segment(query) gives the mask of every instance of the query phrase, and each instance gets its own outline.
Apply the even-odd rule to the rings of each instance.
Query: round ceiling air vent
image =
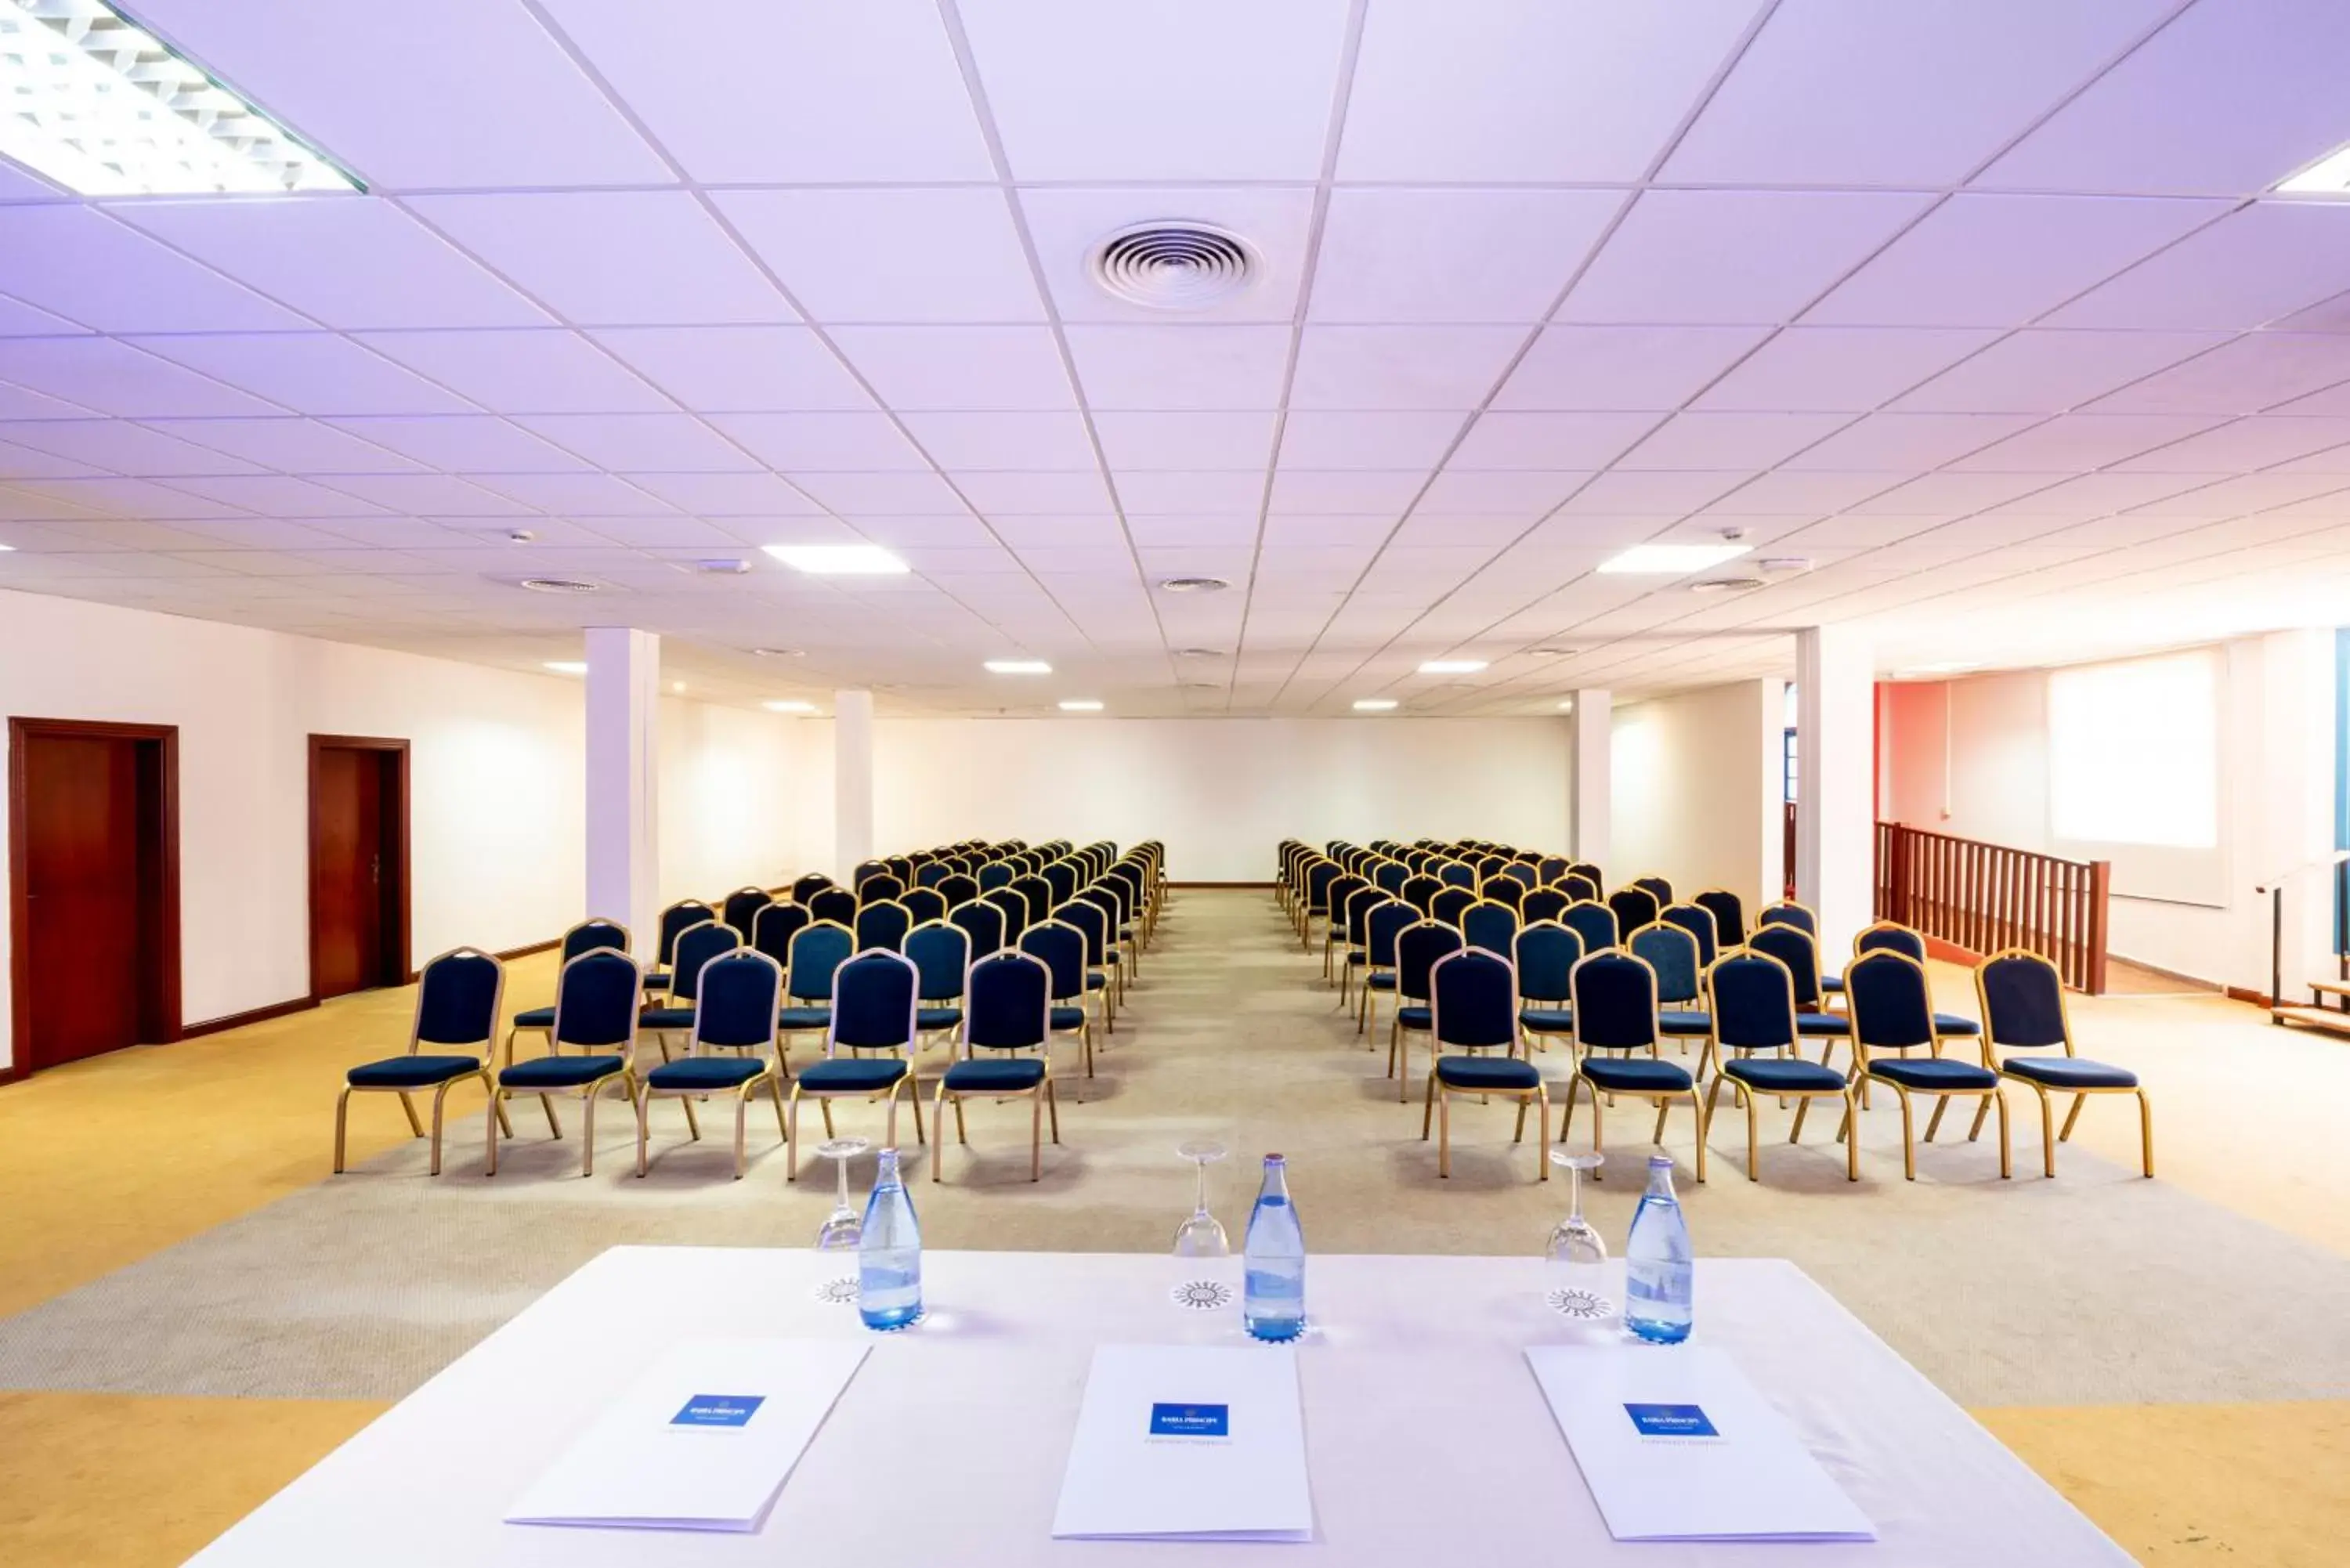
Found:
[[[1699,581],[1689,585],[1691,592],[1711,594],[1739,593],[1758,589],[1767,586],[1762,579],[1755,577],[1723,577]]]
[[[1159,587],[1164,591],[1176,594],[1210,593],[1227,589],[1231,584],[1225,579],[1211,576],[1176,576],[1160,580]]]
[[[1220,228],[1193,223],[1155,222],[1122,230],[1098,245],[1088,261],[1094,281],[1115,297],[1149,309],[1201,310],[1237,295],[1250,285],[1258,271],[1256,254],[1245,240]]]
[[[517,586],[527,590],[541,593],[561,595],[581,595],[603,591],[604,585],[585,579],[543,576],[521,578]]]

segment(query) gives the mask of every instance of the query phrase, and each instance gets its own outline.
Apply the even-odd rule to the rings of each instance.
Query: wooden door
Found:
[[[404,983],[407,977],[405,742],[360,737],[312,736],[310,778],[312,991],[320,1000],[368,988]]]

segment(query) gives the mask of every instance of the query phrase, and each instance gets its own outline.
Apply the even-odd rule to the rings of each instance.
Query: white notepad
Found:
[[[1295,1351],[1285,1347],[1109,1345],[1095,1353],[1052,1530],[1055,1538],[1155,1538],[1249,1541],[1306,1541],[1312,1539],[1313,1517]]]
[[[597,1418],[516,1501],[505,1518],[511,1523],[743,1532],[757,1530],[790,1472],[867,1355],[868,1345],[856,1341],[752,1339],[691,1341],[671,1347]]]
[[[1790,1540],[1802,1541],[1874,1540],[1874,1527],[1814,1459],[1788,1424],[1723,1352],[1708,1347],[1536,1346],[1524,1352],[1612,1536],[1618,1541]]]

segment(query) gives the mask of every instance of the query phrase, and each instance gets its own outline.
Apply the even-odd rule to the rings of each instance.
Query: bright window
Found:
[[[2059,670],[2050,676],[2048,710],[2053,831],[2059,840],[2209,848],[2218,842],[2217,658],[2208,651]]]

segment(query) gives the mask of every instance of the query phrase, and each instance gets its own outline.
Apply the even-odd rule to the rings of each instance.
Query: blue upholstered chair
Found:
[[[852,928],[860,902],[857,895],[847,888],[837,887],[828,887],[816,891],[806,903],[814,921]]]
[[[785,1001],[777,1018],[785,1052],[795,1033],[829,1028],[833,975],[856,950],[855,933],[846,925],[818,919],[794,935],[785,969]]]
[[[977,878],[982,893],[1008,886],[1016,874],[1014,867],[1006,861],[998,860],[983,864],[979,870]]]
[[[1567,857],[1557,856],[1544,856],[1539,858],[1536,865],[1537,885],[1543,887],[1555,886],[1568,872],[1572,862]]]
[[[776,961],[779,966],[788,964],[790,942],[794,935],[811,922],[813,917],[804,906],[786,903],[772,903],[759,910],[754,919],[751,946]]]
[[[915,886],[920,888],[936,889],[945,877],[952,874],[952,867],[942,859],[932,859],[920,866],[915,872]]]
[[[1081,880],[1090,880],[1090,877],[1081,877],[1081,864],[1072,857],[1055,861],[1042,867],[1038,875],[1049,887],[1052,905],[1056,906],[1072,898]]]
[[[1530,889],[1539,885],[1539,876],[1536,864],[1520,858],[1503,869],[1502,875],[1518,882],[1523,888]]]
[[[1029,919],[1031,923],[1048,918],[1050,910],[1060,896],[1055,893],[1052,881],[1038,873],[1030,873],[1015,878],[1012,886],[1013,889],[1021,893],[1028,905]]]
[[[509,1063],[499,1071],[490,1099],[486,1175],[497,1174],[500,1129],[507,1126],[503,1101],[518,1093],[537,1096],[555,1138],[563,1135],[550,1096],[561,1092],[577,1092],[584,1101],[582,1177],[592,1176],[595,1106],[603,1088],[617,1083],[633,1102],[636,1036],[642,996],[642,974],[632,957],[608,950],[598,950],[572,960],[558,972],[555,1019],[546,1055]]]
[[[1544,886],[1527,891],[1521,902],[1519,912],[1522,921],[1526,925],[1556,921],[1572,901],[1564,890],[1556,887]]]
[[[488,1064],[494,1049],[504,978],[504,965],[492,953],[461,947],[430,960],[420,971],[416,1007],[405,1053],[348,1068],[336,1107],[333,1169],[337,1175],[344,1171],[348,1100],[353,1093],[386,1092],[397,1095],[413,1136],[424,1135],[410,1094],[432,1088],[430,1175],[441,1172],[444,1099],[455,1083],[476,1078],[486,1090],[494,1088]]]
[[[1517,912],[1506,904],[1481,899],[1462,911],[1459,924],[1468,947],[1484,950],[1508,961],[1513,952],[1515,940],[1521,923]]]
[[[1526,889],[1523,883],[1506,874],[1510,870],[1525,870],[1523,867],[1513,865],[1504,868],[1504,874],[1487,878],[1479,887],[1480,900],[1501,904],[1514,912],[1521,910]]]
[[[771,895],[763,888],[745,885],[726,895],[722,905],[722,919],[723,923],[733,928],[746,944],[754,935],[753,923],[758,910],[773,902]]]
[[[1445,886],[1434,877],[1420,873],[1415,873],[1407,878],[1399,895],[1423,916],[1430,914],[1436,896]]]
[[[938,1080],[932,1120],[941,1127],[941,1147],[931,1167],[932,1181],[942,1180],[944,1117],[950,1103],[954,1110],[957,1142],[968,1144],[962,1103],[968,1096],[990,1098],[1028,1097],[1032,1102],[1032,1182],[1041,1179],[1042,1118],[1051,1116],[1052,1140],[1058,1144],[1057,1108],[1048,1061],[1052,979],[1046,964],[1031,954],[1003,950],[976,961],[968,972],[964,1002],[965,1019],[956,1060]]]
[[[2028,1085],[2039,1098],[2043,1127],[2044,1176],[2055,1177],[2055,1143],[2067,1140],[2090,1095],[2130,1094],[2138,1100],[2144,1177],[2155,1175],[2150,1104],[2136,1074],[2124,1067],[2079,1057],[2074,1051],[2059,971],[2042,955],[2017,948],[1991,954],[1976,968],[1975,981],[1985,1024],[1985,1059],[1996,1062],[2000,1076]],[[2054,1129],[2053,1094],[2068,1094],[2074,1096],[2060,1134]],[[2054,1050],[2060,1054],[2005,1054]],[[1982,1112],[1979,1107],[1975,1129],[1980,1128]]]
[[[1571,872],[1555,885],[1566,894],[1571,903],[1588,902],[1602,902],[1602,885],[1596,878]]]
[[[861,881],[856,888],[859,909],[879,902],[895,901],[906,889],[905,881],[886,869]]]
[[[1399,1103],[1408,1103],[1409,1034],[1428,1032],[1432,1026],[1430,1009],[1430,976],[1434,964],[1448,954],[1463,950],[1466,944],[1460,932],[1451,926],[1430,919],[1406,926],[1397,936],[1396,992],[1399,1004],[1391,1020],[1388,1075],[1399,1077]]]
[[[950,911],[976,899],[981,890],[975,877],[966,872],[956,869],[937,882],[937,890],[947,898]]]
[[[831,877],[822,873],[811,872],[795,878],[789,888],[789,898],[795,903],[805,907],[816,891],[833,885]]]
[[[1401,931],[1420,919],[1419,912],[1399,898],[1391,898],[1373,906],[1367,916],[1364,975],[1357,995],[1357,1034],[1367,1034],[1367,1049],[1376,1049],[1376,1006],[1378,994],[1393,993],[1397,981],[1397,938]]]
[[[1094,1045],[1088,1001],[1093,992],[1087,983],[1088,977],[1084,933],[1072,925],[1047,919],[1032,926],[1020,936],[1019,950],[1045,962],[1050,974],[1053,1003],[1047,1023],[1053,1036],[1074,1036],[1080,1045],[1085,1074],[1088,1079],[1094,1075]]]
[[[627,953],[631,950],[630,939],[627,927],[614,920],[592,917],[573,926],[565,933],[559,946],[558,967],[585,952],[604,949]],[[506,1044],[506,1059],[512,1059],[515,1034],[526,1032],[545,1034],[553,1027],[555,1010],[552,1005],[518,1012],[512,1020]]]
[[[1556,922],[1534,922],[1524,927],[1516,936],[1514,950],[1521,1002],[1520,1024],[1531,1042],[1539,1045],[1550,1038],[1566,1039],[1572,1054],[1571,974],[1586,950],[1575,930]]]
[[[1466,910],[1478,901],[1475,893],[1468,888],[1449,885],[1440,888],[1431,900],[1430,911],[1430,918],[1458,929]]]
[[[1820,932],[1817,914],[1807,906],[1790,898],[1765,907],[1756,917],[1757,930],[1774,926],[1788,927],[1802,930],[1812,939],[1814,945],[1814,971],[1818,989],[1824,997],[1840,996],[1845,989],[1842,976],[1827,971],[1816,956]]]
[[[932,1037],[959,1030],[962,1023],[962,998],[965,976],[972,956],[970,935],[961,927],[942,919],[920,925],[909,933],[902,950],[919,971],[917,1044],[929,1044]]]
[[[1711,1019],[1702,1007],[1702,976],[1698,941],[1685,928],[1660,920],[1632,933],[1626,943],[1627,950],[1648,964],[1656,976],[1659,1006],[1659,1027],[1663,1035],[1679,1041],[1685,1054],[1690,1040],[1703,1041],[1711,1032]]]
[[[1747,949],[1774,958],[1788,969],[1793,982],[1799,1035],[1824,1041],[1821,1065],[1830,1065],[1836,1043],[1850,1041],[1851,1026],[1848,1015],[1826,1011],[1823,1004],[1815,943],[1801,928],[1783,921],[1759,924],[1748,938]]]
[[[1450,1178],[1450,1105],[1453,1094],[1500,1095],[1518,1102],[1513,1142],[1522,1141],[1526,1111],[1531,1105],[1538,1111],[1538,1179],[1548,1180],[1548,1099],[1539,1070],[1518,1055],[1520,1004],[1513,965],[1506,958],[1474,946],[1442,958],[1432,968],[1430,998],[1432,1061],[1424,1106],[1422,1139],[1428,1139],[1431,1117],[1440,1117],[1439,1175]]]
[[[1581,940],[1586,955],[1618,947],[1621,940],[1621,931],[1614,912],[1606,905],[1592,899],[1583,899],[1570,904],[1559,916],[1560,923],[1574,930]]]
[[[1117,952],[1110,940],[1108,917],[1102,906],[1073,896],[1052,911],[1053,920],[1076,929],[1085,940],[1086,989],[1102,996],[1105,1033],[1114,1033],[1118,1005],[1123,994],[1122,977],[1116,964]]]
[[[889,872],[886,861],[879,858],[871,858],[859,863],[852,870],[850,887],[856,890],[861,890],[868,881],[874,877]]]
[[[1746,940],[1742,901],[1736,893],[1721,888],[1710,888],[1696,894],[1690,901],[1708,911],[1715,921],[1718,946],[1724,951],[1742,946]]]
[[[1367,967],[1367,919],[1370,910],[1389,900],[1388,895],[1368,879],[1357,878],[1359,884],[1345,898],[1341,919],[1336,924],[1341,937],[1336,965],[1340,992],[1339,1007],[1351,1007],[1357,981]]]
[[[1845,1102],[1846,1116],[1837,1135],[1846,1140],[1847,1179],[1858,1180],[1856,1100],[1852,1084],[1844,1074],[1802,1057],[1794,979],[1786,965],[1762,951],[1733,951],[1707,971],[1706,982],[1712,1029],[1706,1054],[1714,1075],[1705,1101],[1709,1127],[1722,1084],[1728,1081],[1747,1119],[1747,1175],[1757,1180],[1757,1106],[1761,1095],[1798,1100],[1789,1141],[1797,1142],[1812,1099],[1833,1096]]]
[[[1130,888],[1125,882],[1105,876],[1079,889],[1076,898],[1101,907],[1109,921],[1110,956],[1121,970],[1121,987],[1131,983],[1139,974],[1139,946],[1133,931]]]
[[[1456,859],[1449,859],[1440,863],[1436,869],[1437,879],[1446,887],[1473,891],[1478,878],[1474,867],[1466,862]]]
[[[932,888],[916,887],[910,888],[896,901],[907,910],[915,926],[943,919],[948,911],[949,906],[943,895]]]
[[[1856,1061],[1864,1083],[1884,1083],[1898,1096],[1903,1128],[1905,1176],[1914,1181],[1916,1170],[1911,1093],[1933,1095],[1936,1106],[1924,1138],[1930,1143],[1951,1097],[1982,1096],[1998,1111],[2002,1178],[2011,1175],[2011,1147],[2008,1108],[1986,1046],[1979,1042],[1980,1062],[1944,1056],[1924,966],[1897,951],[1880,949],[1856,959],[1846,971],[1846,994]],[[1908,1055],[1915,1048],[1929,1053],[1922,1060]],[[1977,1116],[1970,1141],[1980,1133],[1981,1116]]]
[[[793,1083],[785,1136],[787,1180],[796,1180],[797,1121],[800,1101],[809,1097],[817,1100],[828,1138],[834,1134],[831,1101],[842,1097],[887,1099],[886,1146],[896,1148],[899,1092],[904,1089],[912,1106],[919,1143],[924,1137],[912,1060],[918,1036],[920,971],[914,961],[896,951],[872,948],[840,962],[832,976],[832,1002],[823,1059],[801,1071]]]
[[[1578,1085],[1589,1088],[1593,1107],[1593,1147],[1604,1149],[1603,1108],[1606,1096],[1624,1095],[1652,1100],[1658,1107],[1652,1141],[1660,1144],[1669,1107],[1685,1095],[1696,1118],[1696,1179],[1705,1180],[1706,1131],[1704,1110],[1692,1075],[1679,1064],[1657,1058],[1660,1038],[1657,977],[1648,963],[1626,951],[1611,950],[1588,954],[1577,963],[1571,976],[1571,999],[1579,1058],[1569,1089],[1559,1141],[1565,1142],[1575,1113]]]
[[[993,905],[1003,913],[1006,944],[1015,944],[1021,934],[1041,912],[1032,908],[1026,896],[1011,884],[983,892],[980,901]]]
[[[648,993],[667,990],[671,979],[670,971],[674,944],[683,931],[703,922],[719,919],[719,910],[702,900],[688,898],[677,901],[662,910],[658,921],[659,943],[651,965],[643,977],[643,989]]]
[[[1659,919],[1664,923],[1678,926],[1688,931],[1696,940],[1698,966],[1701,972],[1714,962],[1722,951],[1713,915],[1704,907],[1692,903],[1668,904],[1660,912]]]
[[[962,929],[970,940],[972,960],[987,957],[1005,946],[1006,916],[1000,905],[975,898],[951,909],[948,918],[949,922]]]
[[[1660,909],[1675,901],[1670,881],[1659,875],[1649,874],[1633,878],[1630,885],[1650,894],[1658,902]]]
[[[1372,868],[1371,879],[1381,890],[1391,898],[1399,896],[1405,883],[1411,874],[1409,867],[1399,860],[1384,859]]]
[[[853,929],[858,950],[879,949],[893,951],[899,950],[906,935],[915,923],[911,911],[895,899],[868,901],[858,910]]]
[[[1606,903],[1617,919],[1618,929],[1627,935],[1656,922],[1664,902],[1645,888],[1636,885],[1627,885],[1608,895]]]
[[[742,939],[733,927],[710,919],[680,933],[672,951],[671,980],[662,1006],[647,1009],[639,1022],[639,1032],[652,1033],[665,1062],[671,1057],[668,1035],[691,1031],[697,1004],[699,978],[703,968],[712,959],[742,946]]]
[[[735,1098],[734,1178],[740,1180],[745,1172],[745,1122],[750,1097],[764,1088],[774,1100],[780,1136],[785,1135],[776,1027],[783,981],[783,969],[770,956],[754,950],[737,948],[709,959],[695,978],[696,1000],[684,1056],[655,1065],[639,1083],[635,1096],[638,1177],[648,1175],[649,1106],[654,1096],[676,1096],[684,1111],[691,1137],[701,1138],[693,1100],[713,1094],[732,1094]]]
[[[1862,929],[1854,938],[1854,953],[1856,957],[1863,953],[1882,949],[1901,952],[1922,965],[1928,959],[1927,945],[1921,934],[1896,921],[1878,921]]]
[[[1324,894],[1326,909],[1321,948],[1322,972],[1325,981],[1335,981],[1334,963],[1338,962],[1349,940],[1347,922],[1350,903],[1357,894],[1373,889],[1367,878],[1342,870],[1340,874],[1329,881]]]
[[[1591,882],[1596,888],[1605,885],[1606,878],[1600,867],[1595,863],[1578,860],[1569,866],[1567,875],[1571,877],[1580,877]]]

